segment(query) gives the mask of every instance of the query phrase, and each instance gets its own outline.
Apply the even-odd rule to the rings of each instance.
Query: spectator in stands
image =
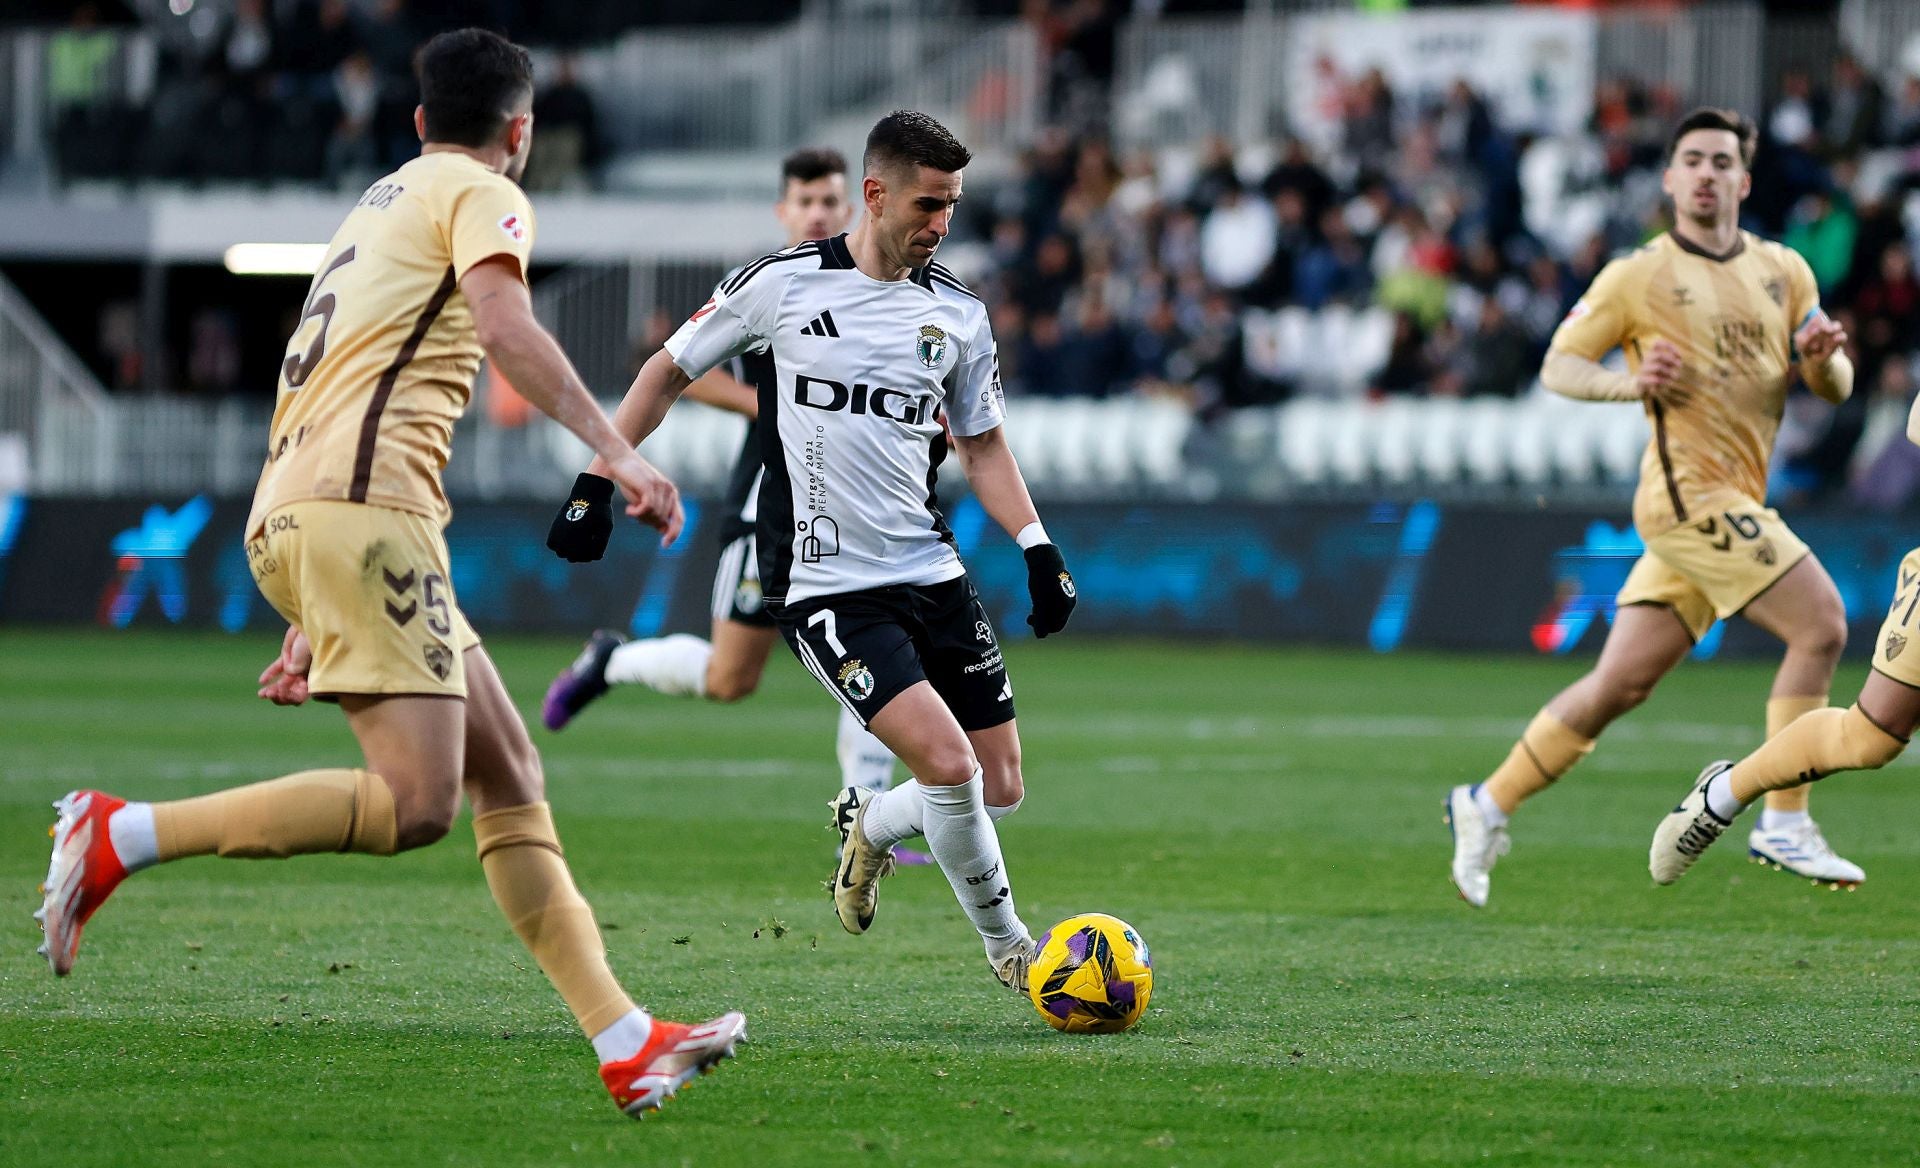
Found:
[[[335,126],[327,148],[326,170],[329,181],[343,189],[361,186],[378,176],[381,158],[374,120],[380,107],[381,87],[370,58],[364,51],[356,50],[338,65],[334,72],[334,95],[339,111],[339,119]]]
[[[1920,339],[1920,282],[1914,275],[1912,256],[1903,240],[1886,243],[1879,256],[1874,275],[1863,282],[1852,300],[1857,332],[1853,333],[1862,371],[1870,373],[1892,353],[1911,349]]]
[[[1908,75],[1901,79],[1898,97],[1888,104],[1883,115],[1883,141],[1888,145],[1910,148],[1920,144],[1920,76]]]
[[[74,107],[90,107],[102,101],[107,95],[107,68],[115,53],[117,41],[113,34],[99,27],[98,6],[90,0],[86,0],[75,8],[68,24],[49,38],[46,51],[47,73],[46,91],[50,112],[57,117]]]
[[[1201,229],[1201,271],[1216,287],[1237,291],[1246,288],[1261,275],[1274,253],[1277,240],[1277,225],[1272,204],[1246,191],[1236,176],[1229,172],[1220,187],[1219,199],[1208,213]]]
[[[1849,197],[1843,188],[1809,194],[1795,207],[1782,241],[1806,259],[1823,294],[1829,294],[1845,280],[1850,269],[1858,226]]]
[[[1914,393],[1914,377],[1910,358],[1885,362],[1879,372],[1861,436],[1848,466],[1848,498],[1855,504],[1889,512],[1903,508],[1920,494],[1920,450],[1906,438],[1906,425]]]
[[[1395,97],[1381,69],[1376,67],[1369,70],[1347,90],[1341,137],[1343,151],[1367,167],[1382,167],[1388,162],[1395,148],[1394,122],[1395,112]]]
[[[524,185],[531,190],[581,189],[590,185],[590,176],[601,161],[601,139],[594,102],[587,88],[580,83],[576,57],[568,55],[561,58],[553,82],[536,96],[533,112],[539,131],[539,148],[530,155]]]
[[[1833,83],[1827,99],[1821,131],[1822,143],[1832,157],[1852,157],[1881,143],[1884,95],[1879,84],[1851,54],[1842,53],[1835,62]]]
[[[1351,231],[1341,210],[1331,207],[1321,215],[1319,237],[1307,244],[1296,261],[1293,280],[1293,300],[1307,308],[1319,308],[1331,303],[1357,304],[1365,301],[1373,287],[1372,275],[1364,248]]]

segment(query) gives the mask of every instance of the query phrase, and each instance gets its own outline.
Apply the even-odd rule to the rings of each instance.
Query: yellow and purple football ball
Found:
[[[1134,928],[1111,915],[1092,913],[1075,916],[1059,923],[1040,938],[1029,978],[1028,995],[1042,1017],[1054,1028],[1071,1033],[1113,1033],[1127,1030],[1139,1020],[1148,1006],[1153,984],[1151,957],[1146,944]]]

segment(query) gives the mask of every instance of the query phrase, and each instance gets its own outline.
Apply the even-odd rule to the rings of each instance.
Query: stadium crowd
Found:
[[[1135,393],[1180,397],[1205,417],[1306,392],[1472,396],[1524,393],[1554,328],[1608,256],[1664,228],[1659,179],[1669,130],[1688,104],[1685,95],[1618,77],[1601,81],[1585,134],[1536,138],[1509,125],[1464,81],[1434,99],[1401,94],[1378,71],[1340,79],[1337,145],[1316,151],[1297,138],[1250,145],[1214,139],[1181,150],[1118,152],[1107,140],[1116,5],[1058,0],[1017,6],[1044,31],[1053,122],[1024,153],[1012,178],[969,200],[957,238],[986,256],[980,290],[993,307],[1006,384],[1013,393],[1105,397]],[[355,186],[411,155],[411,48],[444,17],[436,0],[237,0],[230,11],[169,48],[152,101],[138,110],[107,92],[91,2],[81,4],[49,54],[61,169],[66,176],[309,181]],[[1780,437],[1780,486],[1815,493],[1849,483],[1894,502],[1920,489],[1920,454],[1898,440],[1900,415],[1915,383],[1920,297],[1907,197],[1920,177],[1920,76],[1888,86],[1845,55],[1822,77],[1790,69],[1763,117],[1747,227],[1797,248],[1815,269],[1827,305],[1852,335],[1862,389],[1842,408],[1797,396]],[[526,179],[534,190],[591,185],[603,152],[593,99],[564,60],[536,104],[541,144]],[[1302,379],[1257,331],[1280,310],[1361,314],[1377,325],[1373,358],[1336,385]],[[618,16],[617,6],[533,6],[498,0],[499,22],[566,43]],[[538,28],[546,9],[569,9],[578,28]]]
[[[1311,390],[1250,360],[1249,323],[1280,307],[1384,311],[1392,322],[1383,362],[1346,391],[1376,395],[1518,395],[1531,384],[1552,331],[1609,256],[1665,228],[1659,181],[1670,130],[1687,107],[1681,94],[1617,78],[1601,82],[1586,134],[1536,138],[1504,127],[1486,101],[1462,82],[1431,103],[1405,99],[1377,72],[1345,80],[1338,150],[1317,155],[1295,138],[1254,150],[1208,140],[1191,159],[1179,152],[1118,155],[1098,136],[1049,132],[1024,155],[1017,176],[973,222],[991,257],[985,282],[1010,392],[1065,395],[1176,394],[1207,415]],[[1783,77],[1778,102],[1764,113],[1747,228],[1797,248],[1815,270],[1827,308],[1849,328],[1862,390],[1840,408],[1797,394],[1782,432],[1778,486],[1802,495],[1846,486],[1864,501],[1895,505],[1920,488],[1920,453],[1901,439],[1920,340],[1920,300],[1907,195],[1920,181],[1920,78],[1907,78],[1891,97],[1852,58],[1841,57],[1824,87],[1800,70]]]

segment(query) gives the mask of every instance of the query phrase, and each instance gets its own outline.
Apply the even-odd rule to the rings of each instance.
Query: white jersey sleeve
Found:
[[[747,265],[718,284],[710,298],[665,342],[664,349],[687,377],[694,380],[722,363],[749,352],[766,352],[777,320],[780,299],[785,287],[783,267],[789,271],[793,266],[776,263],[791,253],[776,253]]]
[[[976,315],[976,320],[947,387],[946,413],[949,425],[955,435],[967,437],[983,434],[1003,424],[1005,420],[1005,400],[1000,378],[996,347],[987,314],[983,307]]]

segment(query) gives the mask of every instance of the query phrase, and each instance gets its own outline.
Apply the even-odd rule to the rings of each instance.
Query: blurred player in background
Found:
[[[626,995],[610,971],[592,912],[573,884],[547,807],[540,760],[487,652],[455,602],[442,530],[451,514],[439,478],[483,353],[522,393],[600,453],[631,514],[674,538],[683,520],[675,487],[623,441],[532,311],[526,278],[533,238],[532,210],[517,183],[531,148],[532,69],[526,51],[489,32],[471,29],[436,36],[419,53],[421,155],[367,189],[330,243],[283,364],[266,460],[245,532],[247,558],[257,586],[290,625],[280,657],[262,676],[261,696],[285,705],[317,697],[339,704],[365,755],[365,767],[311,770],[196,798],[160,803],[127,802],[96,791],[74,791],[61,800],[41,917],[54,973],[71,970],[85,923],[130,872],[201,854],[253,858],[350,851],[384,856],[429,845],[448,834],[464,790],[472,802],[479,859],[495,901],[591,1039],[615,1103],[637,1116],[731,1053],[745,1026],[736,1012],[693,1027],[651,1018]]]
[[[1634,502],[1633,520],[1647,547],[1617,596],[1617,613],[1596,667],[1537,713],[1504,762],[1482,784],[1453,788],[1446,803],[1455,846],[1451,878],[1469,904],[1485,905],[1492,867],[1509,846],[1507,820],[1520,803],[1557,781],[1591,750],[1602,729],[1641,703],[1716,620],[1739,614],[1786,643],[1765,714],[1770,739],[1805,713],[1823,708],[1845,639],[1845,607],[1823,566],[1764,500],[1769,457],[1795,371],[1817,395],[1835,404],[1849,397],[1854,379],[1843,330],[1821,310],[1814,275],[1800,254],[1739,229],[1739,206],[1750,191],[1755,128],[1737,112],[1702,108],[1686,116],[1672,136],[1663,186],[1675,205],[1673,229],[1604,268],[1555,333],[1540,377],[1549,390],[1582,400],[1643,402],[1653,429]],[[1859,867],[1832,853],[1799,790],[1775,792],[1749,840],[1754,857],[1817,881],[1855,885],[1865,877]],[[1629,372],[1611,372],[1598,362],[1616,347],[1625,349]]]
[[[997,356],[985,305],[932,257],[948,232],[970,154],[946,129],[924,114],[899,110],[875,124],[863,155],[863,219],[851,233],[799,245],[754,261],[726,281],[641,370],[614,420],[636,444],[652,432],[690,381],[743,353],[762,353],[774,367],[760,394],[762,480],[757,507],[758,553],[766,600],[794,654],[840,704],[870,727],[916,778],[884,792],[849,786],[832,805],[843,848],[831,889],[842,926],[856,935],[870,928],[893,845],[922,834],[981,939],[996,979],[1024,993],[1034,942],[1016,911],[994,821],[1018,808],[1024,791],[1012,688],[995,634],[931,492],[944,410],[963,469],[982,508],[1022,547],[1028,568],[1032,628],[1042,637],[1062,630],[1076,602],[1072,578],[1043,528],[1007,442]]]
[[[1893,600],[1876,641],[1872,667],[1855,703],[1846,709],[1823,708],[1804,715],[1737,764],[1721,760],[1708,765],[1679,805],[1658,825],[1649,856],[1650,873],[1658,884],[1669,884],[1678,879],[1747,806],[1764,795],[1797,790],[1838,771],[1881,768],[1903,752],[1920,723],[1920,607],[1920,547],[1909,552],[1899,566]],[[1908,440],[1920,446],[1920,402],[1911,407],[1907,429]]]
[[[661,693],[731,703],[752,695],[757,690],[778,632],[764,602],[754,533],[762,472],[758,418],[760,389],[774,373],[768,354],[748,352],[692,381],[682,396],[744,416],[749,421],[723,504],[722,548],[713,585],[710,639],[684,634],[629,642],[615,630],[595,631],[575,661],[549,687],[541,710],[546,727],[557,732],[612,686],[638,683]],[[791,153],[781,164],[781,196],[773,209],[790,246],[837,235],[846,230],[852,214],[846,183],[846,161],[837,151],[811,147]],[[611,531],[612,483],[598,475],[581,474],[571,498],[588,503],[587,511],[571,519],[572,500],[555,521],[549,546],[576,563]],[[895,757],[849,711],[841,709],[837,741],[843,785],[878,791],[892,785]],[[899,849],[895,860],[908,863],[930,862],[925,854]]]

